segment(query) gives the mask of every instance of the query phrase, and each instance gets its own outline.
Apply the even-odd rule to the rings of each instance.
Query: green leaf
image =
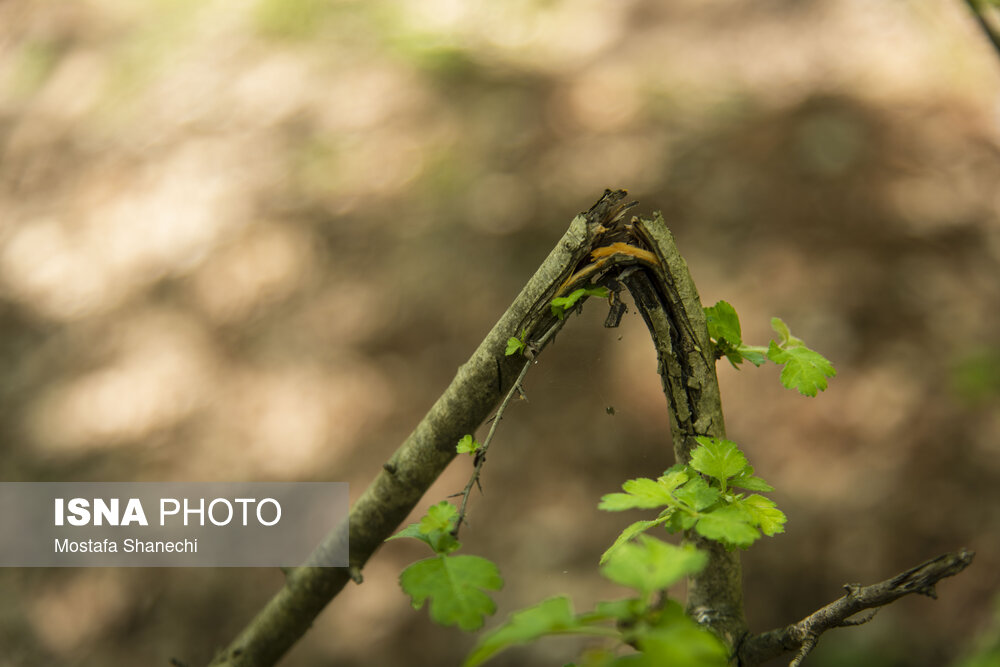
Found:
[[[638,618],[647,611],[647,605],[637,598],[629,598],[613,601],[600,601],[596,603],[594,612],[590,612],[581,616],[581,621],[592,622],[608,620],[623,621]]]
[[[420,520],[420,528],[423,533],[428,534],[436,530],[446,530],[450,531],[453,527],[458,517],[458,511],[452,504],[447,501],[442,501],[429,508],[427,514]]]
[[[419,610],[426,600],[430,599],[430,616],[437,624],[448,626],[457,626],[466,631],[478,630],[483,624],[485,616],[494,614],[497,606],[483,590],[499,590],[503,583],[495,564],[484,558],[469,555],[453,556],[438,555],[412,564],[401,573],[399,580],[401,588],[411,597],[412,606]]]
[[[452,535],[450,531],[436,531],[427,534],[425,542],[438,554],[449,554],[455,552],[461,547],[461,543]]]
[[[727,667],[729,663],[728,651],[718,639],[708,631],[700,627],[686,615],[680,604],[668,599],[655,622],[651,624],[645,623],[629,626],[625,633],[625,641],[638,647],[641,652],[622,657],[610,663],[598,663],[612,667],[717,667]]]
[[[770,536],[784,532],[784,525],[788,518],[777,508],[775,502],[761,495],[755,494],[736,502],[746,510],[751,517],[754,525],[758,527],[765,535]]]
[[[754,475],[754,468],[748,464],[740,473],[729,480],[729,485],[734,488],[739,488],[751,491],[771,492],[775,489],[761,478]]]
[[[553,597],[536,605],[511,614],[507,622],[482,638],[464,662],[463,667],[475,667],[485,662],[501,651],[514,645],[525,644],[547,635],[568,633],[578,631],[586,631],[586,627],[574,616],[569,599],[565,597]]]
[[[663,475],[658,478],[657,482],[662,486],[668,490],[672,490],[688,481],[692,476],[687,466],[681,465],[675,465],[665,471]]]
[[[728,478],[739,474],[748,464],[747,460],[734,442],[705,436],[697,436],[696,441],[701,445],[692,452],[690,464],[693,469],[719,480],[724,491]]]
[[[796,339],[791,335],[789,328],[784,321],[777,317],[773,317],[771,320],[772,329],[780,336],[780,343],[782,346],[786,345]]]
[[[760,534],[753,524],[753,518],[746,509],[738,505],[730,504],[701,515],[694,529],[701,535],[730,546],[747,547],[759,538]]]
[[[506,345],[505,354],[507,356],[511,356],[521,352],[521,351],[525,349],[525,343],[521,340],[511,336],[507,341]]]
[[[700,476],[696,476],[679,488],[674,493],[674,497],[694,511],[700,511],[709,507],[719,500],[721,494],[719,490],[708,485],[704,478]]]
[[[428,512],[419,523],[409,525],[398,533],[390,537],[386,541],[407,537],[418,539],[426,543],[438,554],[445,554],[453,552],[462,546],[451,533],[458,516],[458,510],[446,500],[428,508]]]
[[[624,529],[611,546],[602,555],[599,561],[601,565],[605,564],[612,554],[620,547],[648,529],[665,522],[669,518],[669,514],[654,520],[646,520],[634,522]]]
[[[707,555],[691,545],[678,547],[645,535],[639,535],[639,542],[631,542],[621,545],[601,568],[603,575],[616,583],[639,591],[644,595],[668,587],[686,576],[700,571],[707,562]]]
[[[772,341],[768,350],[768,357],[776,363],[784,365],[780,378],[782,383],[786,388],[798,390],[801,394],[812,397],[816,396],[818,391],[823,391],[828,387],[827,379],[836,376],[836,371],[830,362],[820,354],[801,344],[795,344],[782,348],[776,342]]]
[[[384,540],[389,541],[402,538],[412,538],[421,540],[429,544],[427,536],[420,531],[420,524],[416,523],[408,525],[397,533]]]
[[[637,641],[643,657],[634,664],[640,667],[661,667],[665,665],[672,667],[727,667],[729,663],[729,653],[725,646],[711,633],[699,627],[689,618],[641,635]]]
[[[767,356],[767,348],[760,346],[753,346],[742,344],[737,346],[736,350],[743,358],[749,361],[758,367],[765,363]]]
[[[463,664],[467,667],[474,667],[484,662],[497,653],[511,645],[527,643],[554,631],[576,625],[569,599],[565,597],[555,597],[542,602],[537,605],[512,614],[507,622],[481,639]]]
[[[674,500],[670,492],[675,487],[686,479],[686,475],[674,473],[663,477],[655,481],[648,478],[641,478],[630,480],[624,483],[622,487],[625,493],[614,493],[603,496],[598,508],[607,511],[622,511],[630,509],[649,509],[671,504]]]
[[[685,531],[691,529],[696,523],[698,519],[698,515],[693,513],[681,511],[678,511],[671,514],[665,526],[669,533],[676,533]]]
[[[610,293],[608,289],[604,287],[590,287],[588,288],[580,288],[563,297],[557,297],[551,300],[551,310],[553,315],[560,319],[564,319],[566,313],[574,307],[581,298],[589,297],[607,298]]]
[[[738,316],[734,308],[728,302],[720,301],[713,306],[704,308],[707,326],[710,337],[714,342],[718,355],[725,356],[735,368],[745,359],[740,350],[742,346],[741,330]]]
[[[709,335],[713,339],[717,341],[728,341],[732,346],[737,347],[742,343],[740,322],[736,311],[729,303],[720,300],[714,306],[704,308]]]
[[[475,440],[472,435],[467,434],[461,438],[457,445],[456,449],[459,454],[464,453],[472,454],[479,450],[481,446],[480,443]]]
[[[766,361],[767,348],[747,345],[742,342],[742,333],[738,316],[734,308],[728,302],[720,301],[713,306],[704,309],[706,315],[707,325],[710,337],[714,340],[718,351],[727,358],[734,367],[738,367],[746,359],[758,367]]]

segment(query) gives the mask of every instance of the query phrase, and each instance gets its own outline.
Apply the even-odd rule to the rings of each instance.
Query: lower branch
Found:
[[[796,623],[744,639],[738,649],[738,664],[742,667],[753,667],[786,653],[799,651],[789,666],[797,667],[816,644],[820,636],[828,630],[867,622],[874,614],[858,619],[850,618],[860,612],[870,609],[876,610],[908,594],[926,595],[936,599],[935,585],[939,580],[961,573],[972,561],[975,552],[964,549],[956,553],[945,554],[925,562],[882,582],[868,586],[852,584],[844,586],[847,594]]]

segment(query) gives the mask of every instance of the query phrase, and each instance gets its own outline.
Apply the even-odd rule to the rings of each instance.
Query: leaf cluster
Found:
[[[604,637],[614,641],[615,647],[591,652],[583,663],[590,667],[641,667],[667,664],[712,667],[723,667],[728,664],[728,651],[715,636],[695,624],[676,601],[666,599],[652,604],[653,594],[702,569],[707,561],[707,555],[690,545],[677,547],[648,536],[641,536],[640,540],[624,545],[600,568],[605,577],[637,592],[637,597],[598,603],[591,612],[574,613],[570,600],[564,596],[554,597],[511,615],[506,623],[484,636],[463,663],[464,667],[476,667],[511,646],[528,643],[547,636],[576,635]],[[620,656],[616,650],[626,646],[635,647],[639,651]]]
[[[746,345],[743,341],[739,318],[734,308],[726,301],[719,301],[713,306],[705,308],[708,330],[719,359],[724,355],[735,368],[746,360],[759,367],[768,359],[782,367],[781,382],[787,389],[795,389],[804,395],[813,397],[828,387],[828,379],[835,376],[836,372],[831,362],[817,352],[806,346],[802,340],[792,335],[787,325],[780,318],[774,317],[771,321],[772,328],[778,335],[778,340],[772,340],[767,347]]]
[[[592,612],[574,613],[568,597],[554,597],[511,615],[508,621],[482,638],[465,661],[465,667],[477,667],[505,649],[547,636],[573,634],[613,639],[613,647],[589,652],[579,667],[641,667],[665,664],[717,667],[728,665],[727,648],[716,638],[689,618],[678,603],[660,594],[675,583],[702,570],[708,556],[689,544],[677,547],[643,533],[658,525],[673,533],[689,531],[732,548],[746,548],[762,536],[783,533],[786,516],[763,494],[774,489],[757,475],[735,442],[700,435],[688,464],[672,466],[657,479],[639,478],[623,483],[623,492],[604,495],[599,506],[602,510],[658,509],[656,518],[634,522],[624,530],[601,558],[601,575],[635,592],[629,599],[598,603]],[[429,601],[429,613],[436,623],[477,631],[497,608],[489,593],[504,585],[495,564],[482,557],[454,554],[461,546],[456,537],[458,510],[446,500],[431,507],[425,517],[388,539],[408,537],[425,542],[435,555],[410,565],[400,574],[400,585],[417,610]],[[791,334],[784,322],[775,317],[771,324],[778,336],[766,348],[744,344],[738,316],[731,305],[722,301],[705,310],[717,357],[725,356],[736,367],[746,359],[758,366],[769,360],[782,366],[782,384],[812,397],[827,387],[827,378],[836,375],[831,363]],[[588,296],[608,297],[607,288],[590,286],[551,300],[552,314],[561,320]],[[527,334],[523,329],[520,336],[508,338],[505,355],[527,354]],[[483,446],[468,434],[457,443],[457,452],[478,456]]]
[[[623,483],[623,492],[604,495],[599,506],[604,511],[621,511],[633,509],[661,509],[656,519],[636,521],[626,528],[601,558],[604,563],[618,550],[642,533],[660,524],[670,533],[692,530],[703,537],[717,541],[731,548],[737,547],[746,548],[763,535],[771,536],[783,532],[786,518],[773,501],[757,493],[747,494],[735,490],[770,492],[774,488],[754,474],[754,470],[736,444],[728,440],[699,436],[689,464],[673,466],[657,479],[639,478]]]
[[[602,564],[601,573],[610,580],[634,591],[637,595],[625,599],[598,603],[593,611],[577,614],[566,596],[554,597],[511,615],[507,622],[482,637],[464,662],[464,667],[477,667],[509,647],[556,635],[581,635],[608,638],[610,647],[588,654],[585,664],[592,667],[640,667],[664,664],[712,667],[727,666],[727,650],[715,636],[695,624],[676,601],[657,598],[656,593],[705,568],[708,555],[691,545],[675,546],[643,534],[639,539],[622,545]],[[481,557],[453,555],[460,545],[452,534],[458,515],[454,506],[445,501],[431,507],[419,523],[411,524],[389,539],[408,537],[421,540],[433,549],[436,555],[408,566],[400,576],[400,586],[418,610],[429,599],[431,618],[439,624],[474,631],[482,627],[485,617],[496,612],[496,605],[485,591],[499,590],[503,584],[495,564]],[[625,655],[618,655],[625,646],[639,650]]]

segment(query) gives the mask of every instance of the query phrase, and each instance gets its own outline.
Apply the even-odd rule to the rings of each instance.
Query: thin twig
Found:
[[[738,663],[744,667],[758,665],[788,652],[798,651],[796,658],[790,663],[791,667],[798,667],[825,631],[835,628],[861,624],[871,620],[875,613],[852,621],[851,617],[867,609],[876,610],[908,594],[919,594],[935,597],[935,584],[942,579],[961,573],[972,561],[974,552],[963,549],[956,553],[945,554],[920,564],[889,579],[869,586],[845,585],[845,595],[796,623],[764,633],[746,638],[738,648]]]
[[[505,411],[515,394],[519,394],[524,397],[522,383],[530,367],[537,362],[535,355],[531,350],[527,350],[530,356],[523,365],[519,374],[494,415],[491,419],[491,425],[486,437],[476,452],[474,472],[463,490],[460,494],[462,498],[456,523],[451,533],[457,537],[461,526],[466,523],[467,506],[472,489],[477,486],[481,489],[480,480],[481,472],[486,460],[486,454]],[[562,319],[555,322],[537,341],[533,341],[529,348],[540,349],[562,327],[566,320]]]

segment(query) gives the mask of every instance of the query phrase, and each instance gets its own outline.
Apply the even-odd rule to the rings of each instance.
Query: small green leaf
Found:
[[[511,356],[521,352],[521,351],[525,349],[525,343],[521,340],[511,336],[507,341],[506,345],[505,354],[507,356]]]
[[[428,512],[419,523],[410,524],[398,533],[390,537],[386,541],[407,537],[418,539],[426,543],[438,554],[447,554],[456,551],[461,545],[451,533],[457,518],[458,513],[456,508],[445,500],[428,508]]]
[[[603,496],[598,508],[605,511],[621,511],[631,509],[649,509],[671,504],[674,500],[670,492],[675,486],[683,481],[678,475],[662,477],[657,481],[647,478],[641,478],[629,480],[623,484],[622,488],[627,493],[614,493]]]
[[[466,453],[473,454],[480,449],[481,445],[472,436],[467,434],[461,438],[456,447],[457,453]]]
[[[783,512],[777,509],[775,502],[761,495],[753,494],[746,498],[737,501],[751,516],[754,525],[759,527],[765,535],[770,536],[784,532],[784,525],[787,519]]]
[[[581,298],[589,297],[607,298],[610,293],[608,289],[604,287],[590,287],[588,288],[580,288],[563,297],[557,297],[551,300],[551,310],[553,315],[560,319],[564,319],[566,313],[574,307]]]
[[[458,511],[452,504],[447,501],[442,501],[429,508],[427,514],[420,520],[420,528],[421,532],[428,534],[436,530],[444,530],[451,531],[458,516]]]
[[[694,511],[701,511],[709,507],[718,501],[721,495],[719,490],[708,485],[704,478],[700,476],[696,476],[679,488],[674,493],[674,497]]]
[[[779,335],[781,344],[783,346],[787,344],[793,340],[793,338],[788,327],[784,321],[777,317],[773,317],[771,320],[772,329]]]
[[[463,667],[476,667],[510,646],[528,643],[546,635],[569,632],[581,628],[580,624],[574,616],[569,599],[565,597],[555,597],[512,614],[506,623],[483,637],[463,663]]]
[[[412,606],[419,610],[426,600],[430,599],[430,615],[437,624],[448,626],[457,626],[466,631],[478,630],[483,624],[484,617],[496,612],[496,604],[483,590],[499,590],[503,583],[495,564],[484,558],[469,555],[455,556],[438,555],[412,564],[402,572],[399,579],[401,588],[411,597]]]
[[[685,483],[692,476],[687,466],[679,464],[676,464],[665,471],[663,475],[658,478],[656,481],[670,491]]]
[[[644,595],[668,587],[686,576],[700,571],[707,561],[707,555],[691,545],[678,547],[645,535],[640,535],[638,542],[626,543],[616,550],[601,569],[604,576],[618,584],[640,591]]]
[[[418,539],[430,544],[425,534],[420,531],[420,524],[416,523],[412,523],[407,526],[395,534],[386,539],[385,541],[389,541],[404,538],[411,538]]]
[[[700,627],[680,611],[671,618],[671,622],[663,624],[639,635],[637,641],[642,656],[633,663],[625,663],[632,667],[659,667],[667,665],[674,667],[725,667],[729,665],[729,652],[719,640],[708,631]]]
[[[611,546],[602,555],[599,561],[601,565],[605,564],[614,552],[624,544],[628,543],[632,539],[650,528],[663,523],[669,518],[669,512],[657,519],[638,521],[633,523],[626,527]]]
[[[704,308],[709,335],[713,339],[717,341],[728,341],[732,346],[737,347],[742,343],[740,322],[735,309],[728,303],[724,301],[718,301],[714,306]]]
[[[786,388],[798,390],[801,394],[812,397],[816,396],[818,391],[823,391],[828,387],[827,379],[835,376],[836,372],[831,363],[823,356],[800,343],[782,348],[776,342],[772,341],[768,350],[768,357],[776,363],[784,365],[780,378],[782,383]]]
[[[676,533],[685,531],[691,529],[696,523],[698,519],[698,515],[692,512],[676,511],[669,518],[665,526],[666,530],[671,533]]]
[[[775,489],[761,478],[754,475],[754,468],[748,464],[740,473],[729,480],[729,485],[734,488],[739,488],[751,491],[771,492]]]
[[[639,598],[629,598],[613,601],[600,601],[596,603],[594,611],[581,615],[581,622],[594,622],[608,620],[622,621],[639,617],[647,611],[646,605]]]
[[[701,445],[692,452],[690,464],[694,469],[718,480],[725,491],[728,478],[740,473],[748,464],[745,457],[734,442],[705,436],[697,436],[696,441]]]
[[[747,510],[740,506],[731,504],[722,506],[701,516],[695,526],[695,530],[704,537],[732,546],[747,547],[759,538],[760,534],[753,524],[753,518]]]

